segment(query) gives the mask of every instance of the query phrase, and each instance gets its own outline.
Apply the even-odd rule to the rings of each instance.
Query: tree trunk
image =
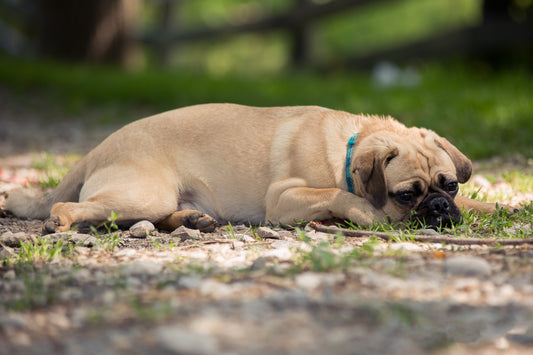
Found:
[[[137,0],[39,0],[40,18],[38,37],[39,52],[47,56],[76,61],[94,62],[98,63],[105,62],[125,65],[130,60],[134,44],[132,37],[132,28],[137,6]]]

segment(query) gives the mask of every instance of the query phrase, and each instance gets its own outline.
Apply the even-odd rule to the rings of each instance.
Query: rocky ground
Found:
[[[425,243],[387,243],[367,238],[349,238],[335,242],[335,236],[307,229],[305,242],[296,232],[272,227],[252,229],[242,225],[202,234],[182,228],[170,234],[143,228],[109,234],[52,235],[48,238],[77,244],[60,257],[28,263],[5,262],[0,271],[0,353],[81,354],[104,353],[109,354],[156,353],[224,353],[409,354],[523,354],[533,350],[533,247],[525,245],[519,247],[453,246]],[[39,234],[40,222],[1,218],[0,232],[4,245],[2,257],[18,253],[17,242]],[[344,266],[339,257],[355,250],[360,254]],[[321,247],[325,240],[336,247]]]
[[[18,220],[4,213],[0,217],[1,264],[0,269],[0,354],[172,354],[299,353],[315,354],[533,354],[533,246],[526,244],[512,247],[403,242],[385,242],[373,237],[343,238],[302,226],[303,232],[273,227],[222,226],[213,233],[200,233],[182,228],[171,233],[156,230],[148,223],[126,230],[105,229],[47,236],[38,244],[31,244],[40,234],[40,221]],[[22,108],[9,108],[30,123],[23,131],[14,123],[0,125],[0,208],[8,190],[40,179],[34,151],[46,150],[59,154],[74,150],[83,153],[109,131],[85,126],[82,121],[70,125],[60,121],[46,125]],[[493,190],[503,187],[479,177],[479,184]],[[532,200],[530,194],[514,195],[512,202]],[[500,167],[514,162],[495,161]],[[15,115],[9,110],[1,119]]]

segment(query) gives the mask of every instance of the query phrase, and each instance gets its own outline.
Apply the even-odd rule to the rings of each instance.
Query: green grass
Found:
[[[481,0],[401,0],[403,1],[367,3],[315,21],[310,32],[312,62],[325,62],[356,54],[364,54],[387,47],[415,41],[436,33],[479,23],[481,19]],[[170,59],[172,65],[205,71],[212,75],[240,74],[244,73],[252,75],[270,75],[289,66],[291,40],[285,31],[274,31],[269,33],[253,34],[244,34],[227,38],[186,43],[181,43],[173,52]],[[198,0],[181,3],[174,15],[181,28],[213,28],[222,27],[288,12],[295,1],[277,0],[248,1],[244,0]],[[148,29],[157,25],[159,17],[155,15],[150,3],[146,3],[142,15],[142,26]]]
[[[119,228],[116,222],[118,214],[112,211],[110,217],[108,217],[107,222],[102,223],[99,227],[91,226],[89,227],[97,239],[100,246],[106,250],[112,251],[120,244],[121,238],[118,232]],[[100,234],[99,230],[103,230],[101,229],[105,230],[104,234]]]
[[[354,265],[363,259],[372,257],[374,252],[374,246],[380,242],[376,238],[372,238],[360,247],[354,247],[348,252],[340,252],[340,248],[345,244],[345,239],[340,235],[336,236],[335,241],[331,242],[322,241],[317,243],[313,242],[301,230],[297,229],[297,233],[301,240],[306,243],[309,247],[308,251],[301,249],[295,254],[294,265],[288,270],[288,274],[295,274],[304,271],[326,272],[333,270],[344,270]]]
[[[533,201],[526,202],[516,206],[520,208],[517,213],[508,213],[504,209],[498,214],[478,214],[463,210],[463,221],[459,224],[452,227],[439,230],[439,232],[453,235],[457,237],[502,238],[516,239],[533,238]],[[493,183],[499,182],[508,188],[496,193],[489,193],[470,183],[461,185],[460,194],[480,201],[497,203],[498,201],[511,199],[518,194],[533,192],[533,175],[529,172],[510,170],[497,174],[493,172],[485,176]],[[410,221],[401,223],[391,224],[376,222],[364,230],[389,233],[395,241],[411,241],[418,228],[425,228]],[[350,221],[344,221],[338,227],[352,229],[362,229]]]
[[[345,73],[318,75],[310,73],[281,74],[258,78],[233,76],[211,77],[205,74],[175,70],[148,70],[136,72],[128,72],[115,69],[68,65],[50,62],[17,60],[0,56],[0,84],[15,92],[15,99],[24,104],[26,95],[32,92],[44,97],[51,106],[58,106],[74,115],[78,115],[96,106],[111,108],[94,123],[125,123],[141,117],[130,114],[125,116],[128,107],[149,108],[151,113],[194,104],[213,102],[229,102],[261,106],[296,105],[318,105],[351,112],[392,115],[409,126],[427,127],[448,138],[471,158],[476,159],[519,152],[528,157],[533,157],[533,141],[531,137],[533,130],[533,83],[530,72],[519,69],[511,69],[494,72],[486,68],[453,63],[444,66],[428,65],[420,67],[421,84],[413,88],[398,87],[383,89],[373,85],[370,74]]]
[[[71,154],[59,157],[49,153],[45,153],[35,157],[31,165],[31,167],[37,170],[42,174],[36,182],[32,182],[32,185],[42,188],[55,188],[60,182],[74,164],[80,159],[79,155]]]

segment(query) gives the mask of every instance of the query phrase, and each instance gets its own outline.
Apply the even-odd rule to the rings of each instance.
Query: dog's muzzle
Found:
[[[434,193],[430,193],[420,204],[410,218],[420,223],[421,225],[435,229],[445,227],[450,227],[454,224],[461,222],[462,218],[461,212],[450,196],[436,192]]]

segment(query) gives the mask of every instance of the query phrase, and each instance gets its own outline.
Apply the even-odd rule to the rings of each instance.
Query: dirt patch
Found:
[[[440,353],[482,353],[486,351],[523,351],[533,344],[533,248],[526,246],[503,248],[472,246],[465,248],[422,243],[385,243],[366,238],[348,238],[335,249],[319,247],[325,241],[334,246],[334,236],[309,230],[305,234],[311,239],[303,242],[296,231],[271,228],[277,239],[259,239],[247,226],[234,226],[232,233],[225,228],[193,238],[154,231],[144,238],[132,238],[129,231],[98,235],[91,246],[80,243],[60,257],[33,263],[5,263],[0,270],[0,319],[2,351],[8,353],[144,353],[151,350],[160,353],[352,353],[371,354]],[[0,222],[1,234],[15,233],[38,236],[40,222],[1,218]],[[361,253],[361,257],[344,266],[328,260],[336,255],[344,255],[356,250]],[[4,248],[3,253],[18,253],[17,248]]]

